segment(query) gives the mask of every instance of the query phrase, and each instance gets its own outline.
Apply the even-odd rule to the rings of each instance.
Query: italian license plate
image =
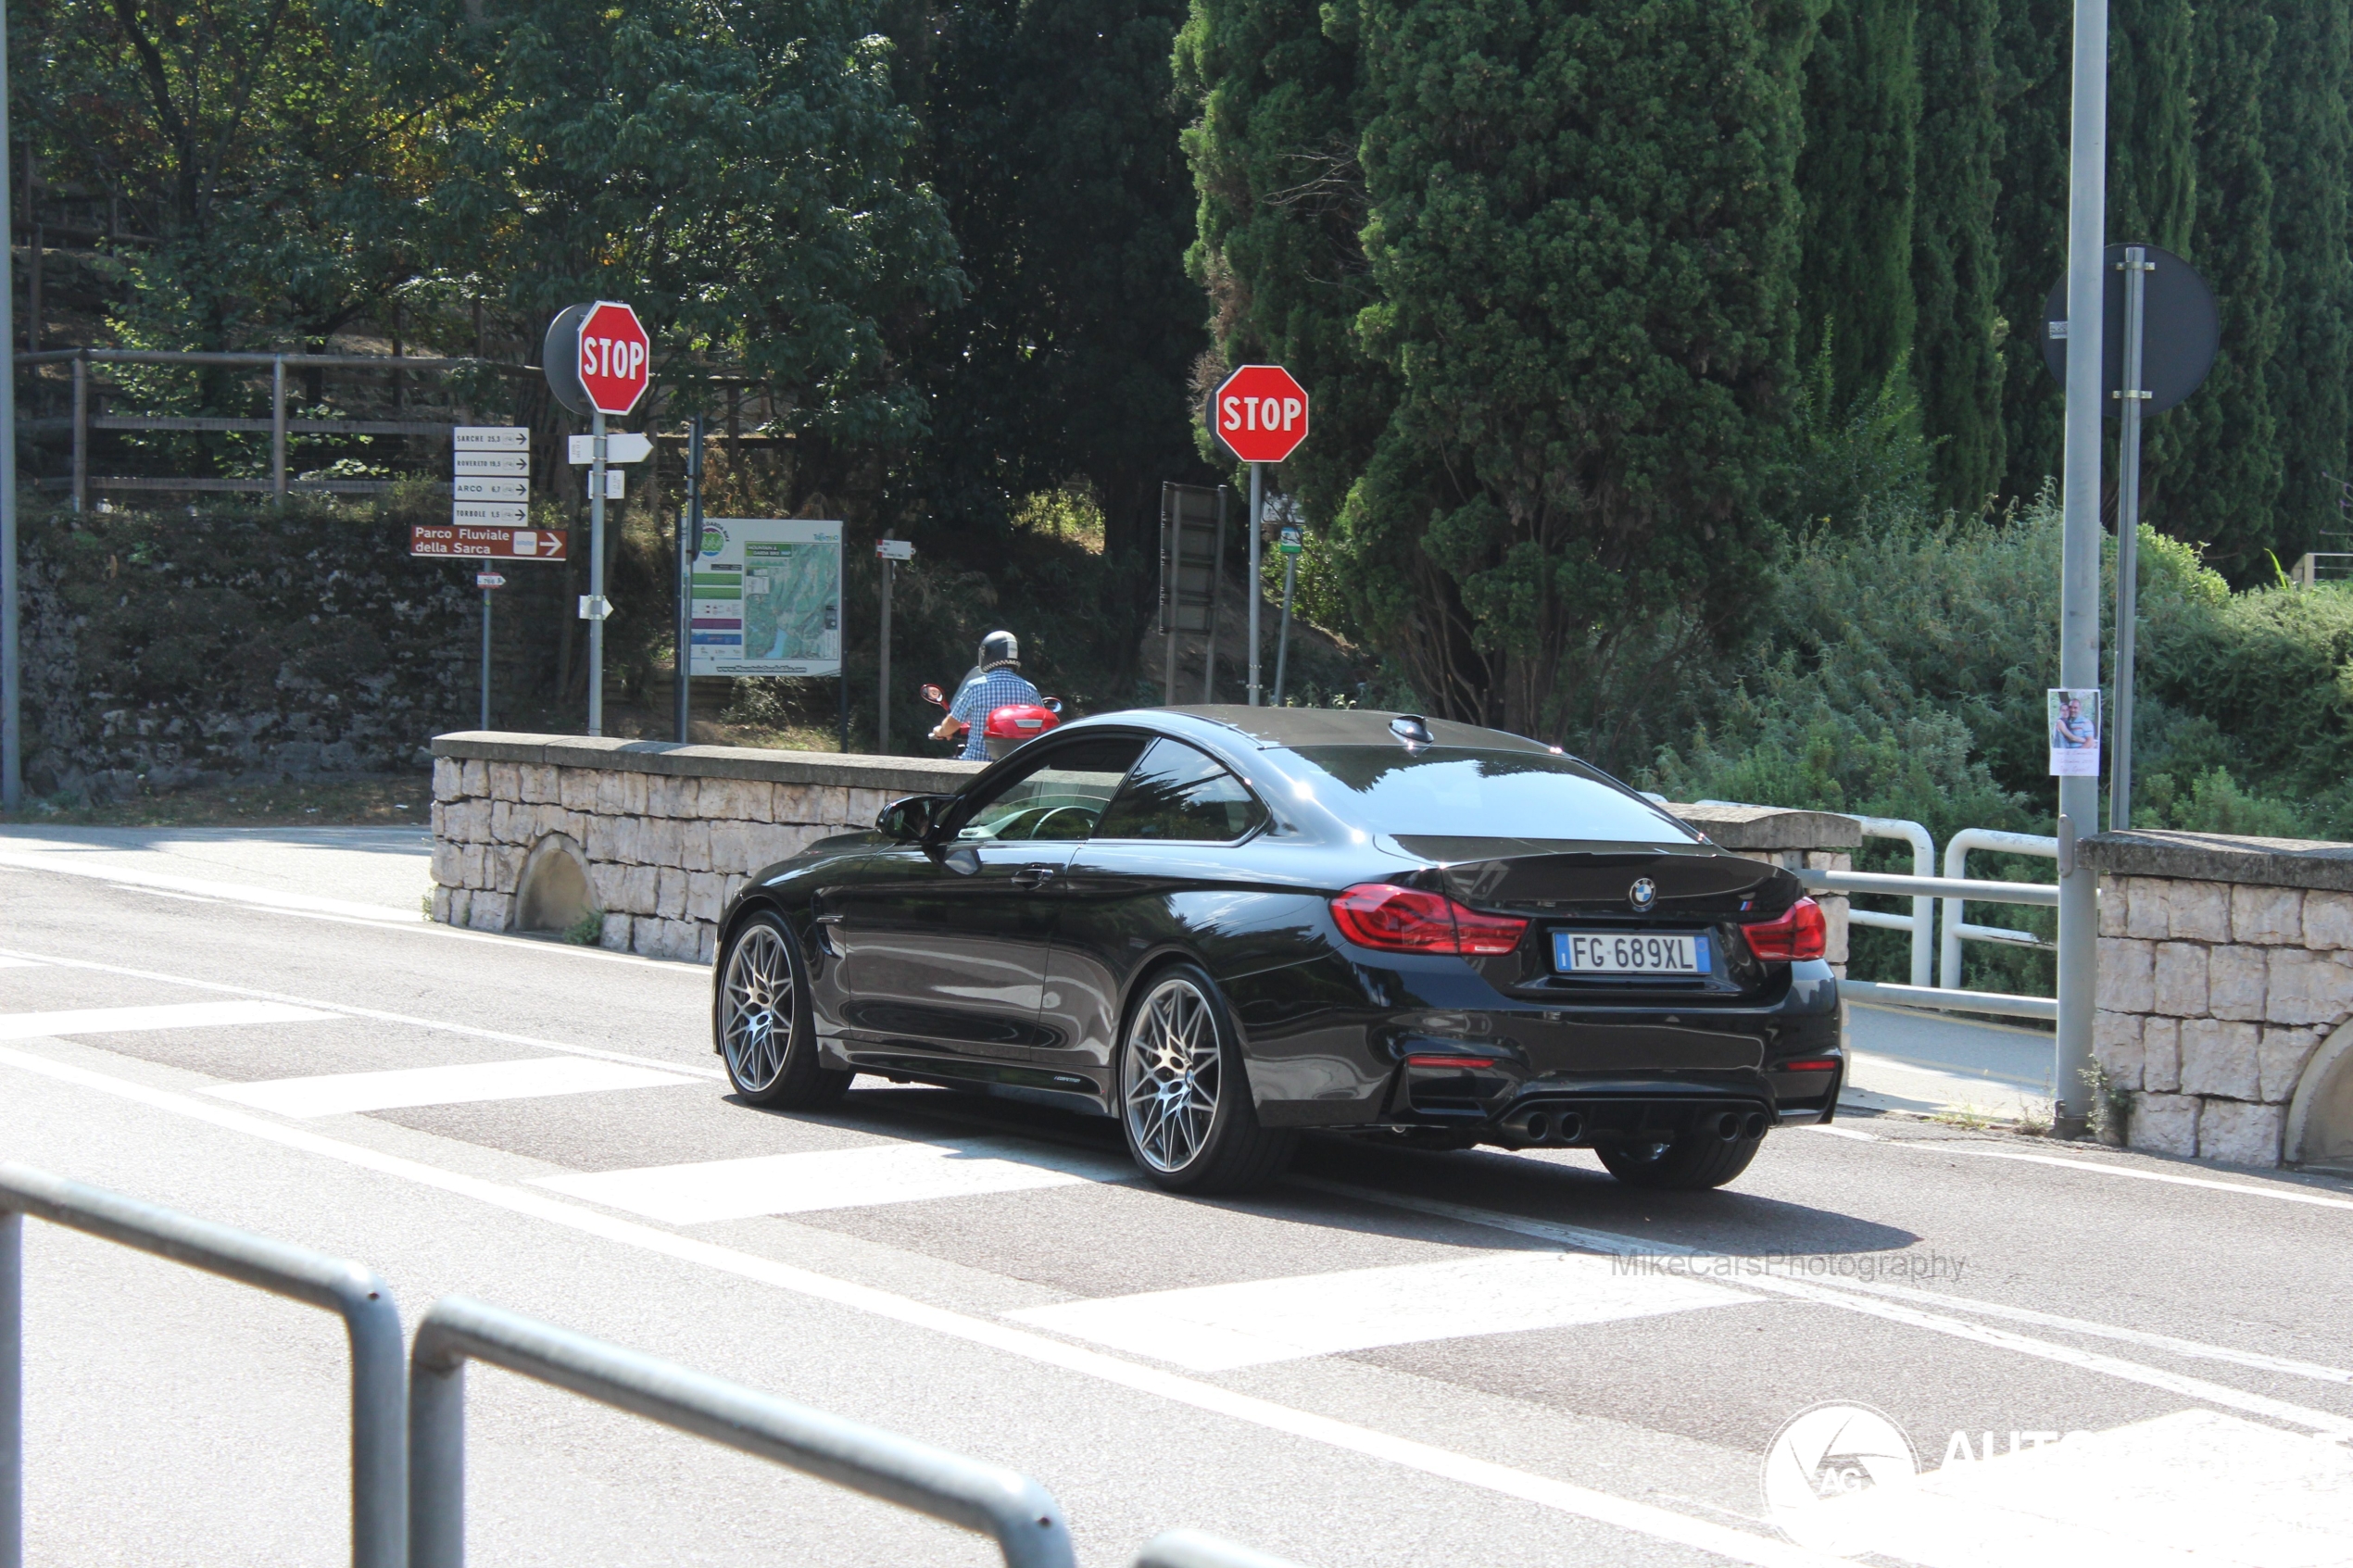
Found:
[[[1707,973],[1707,945],[1701,935],[1638,933],[1585,933],[1555,932],[1553,935],[1555,967],[1561,972],[1583,974],[1655,974],[1692,976]]]

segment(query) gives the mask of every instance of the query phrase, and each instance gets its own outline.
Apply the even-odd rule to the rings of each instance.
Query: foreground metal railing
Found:
[[[465,1298],[445,1297],[418,1325],[410,1368],[410,1533],[414,1568],[460,1568],[464,1562],[464,1365],[478,1360],[994,1538],[1007,1568],[1073,1568],[1075,1558],[1061,1508],[1040,1485],[1023,1474],[751,1390],[689,1369]]]
[[[0,1568],[21,1568],[23,1535],[22,1221],[31,1216],[336,1312],[345,1319],[351,1348],[351,1560],[355,1568],[403,1568],[407,1562],[406,1379],[402,1325],[389,1288],[381,1278],[358,1263],[303,1249],[11,1163],[0,1163]]]
[[[1071,1541],[1061,1507],[1038,1481],[1017,1472],[778,1399],[676,1364],[468,1299],[446,1297],[426,1312],[404,1358],[402,1325],[388,1286],[366,1268],[23,1167],[0,1161],[0,1568],[23,1568],[22,1221],[27,1214],[339,1312],[352,1341],[352,1559],[355,1568],[457,1568],[464,1562],[464,1365],[482,1361],[993,1538],[1007,1568],[1076,1568]],[[1292,1564],[1201,1532],[1176,1530],[1152,1539],[1139,1550],[1133,1568],[1295,1568]]]

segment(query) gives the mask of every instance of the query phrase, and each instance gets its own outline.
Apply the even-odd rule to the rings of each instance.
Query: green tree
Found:
[[[2280,348],[2265,368],[2276,425],[2282,483],[2274,532],[2284,561],[2315,548],[2347,547],[2322,536],[2347,526],[2338,511],[2339,481],[2350,478],[2347,426],[2353,426],[2347,389],[2353,371],[2353,235],[2348,228],[2347,182],[2353,182],[2353,124],[2348,124],[2348,94],[2353,94],[2353,15],[2340,0],[2273,0],[2271,9],[2279,28],[2266,81],[2264,150],[2272,182],[2271,243],[2279,260]]]
[[[2064,269],[2069,182],[2071,0],[1999,0],[1994,51],[1996,141],[1993,169],[1997,188],[1994,232],[1999,280],[1997,332],[2001,335],[2004,492],[2014,499],[2032,498],[2045,480],[2061,472],[2063,397],[2043,365],[2046,295]]]
[[[1974,509],[2000,489],[2005,472],[2003,323],[1999,307],[2003,282],[1996,231],[1996,0],[1954,0],[1924,9],[1918,22],[1921,112],[1919,140],[1919,193],[1915,205],[1910,288],[1917,304],[1914,362],[1924,428],[1934,444],[1930,459],[1937,500],[1947,508]]]
[[[788,409],[783,422],[794,432],[860,448],[911,439],[922,424],[920,401],[895,364],[892,325],[959,298],[954,244],[936,197],[908,176],[915,120],[893,97],[887,45],[867,0],[793,0],[776,6],[661,0],[607,9],[528,0],[489,10],[469,0],[434,0],[380,10],[367,0],[336,0],[396,89],[468,106],[447,140],[448,174],[388,221],[423,238],[440,272],[492,281],[508,313],[534,328],[564,304],[595,296],[632,300],[658,339],[658,357],[712,354],[739,363]]]
[[[1916,150],[1922,108],[1915,38],[1919,0],[1836,0],[1825,10],[1804,68],[1804,144],[1795,167],[1803,209],[1798,290],[1799,353],[1809,361],[1827,345],[1831,352],[1834,399],[1840,407],[1879,385],[1913,349],[1915,328],[1913,272]],[[1945,173],[1931,169],[1931,182]]]
[[[1023,497],[1079,478],[1094,492],[1104,520],[1106,554],[1142,562],[1152,553],[1159,483],[1190,476],[1201,465],[1186,430],[1191,364],[1205,345],[1200,295],[1183,269],[1193,200],[1172,97],[1171,55],[1184,0],[968,0],[925,14],[932,40],[906,93],[925,119],[924,163],[960,243],[970,291],[963,307],[940,316],[914,350],[914,373],[932,412],[931,431],[908,465],[908,492],[929,516],[991,533]],[[1133,602],[1109,618],[1113,641],[1132,642]],[[1137,571],[1134,583],[1149,591],[1150,572]]]
[[[2221,319],[2221,346],[2208,378],[2188,401],[2156,422],[2166,434],[2167,481],[2148,496],[2147,520],[2169,533],[2208,546],[2210,563],[2229,575],[2271,574],[2266,552],[2278,542],[2274,506],[2282,479],[2267,371],[2279,344],[2279,261],[2272,247],[2273,195],[2265,153],[2264,87],[2272,48],[2274,20],[2259,6],[2207,6],[2196,15],[2197,104],[2195,224],[2190,257],[2216,292]]]
[[[1621,743],[1604,701],[1655,613],[1724,614],[1768,545],[1758,508],[1794,345],[1800,67],[1813,27],[1807,6],[1712,0],[1529,0],[1515,5],[1399,0],[1364,7],[1365,250],[1379,299],[1358,318],[1362,341],[1398,378],[1400,398],[1342,519],[1358,556],[1368,621],[1437,709],[1528,732],[1569,735],[1606,757]]]
[[[1355,331],[1358,315],[1379,299],[1362,238],[1370,202],[1359,153],[1365,99],[1361,0],[1195,0],[1176,46],[1177,92],[1198,116],[1182,135],[1199,201],[1189,268],[1208,296],[1214,348],[1192,389],[1201,397],[1228,365],[1262,361],[1285,364],[1311,393],[1315,434],[1280,470],[1281,486],[1300,499],[1313,528],[1329,525],[1369,461],[1393,408],[1397,385],[1389,366],[1366,351]]]

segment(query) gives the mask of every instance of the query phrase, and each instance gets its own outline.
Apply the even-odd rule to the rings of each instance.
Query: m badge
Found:
[[[1630,886],[1628,897],[1630,905],[1636,911],[1648,911],[1655,902],[1656,895],[1655,884],[1651,878],[1643,877],[1636,880]]]

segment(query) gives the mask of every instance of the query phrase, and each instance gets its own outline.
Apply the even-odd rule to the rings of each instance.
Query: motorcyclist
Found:
[[[1017,640],[1010,632],[1000,630],[989,633],[980,643],[976,671],[959,687],[945,717],[930,734],[936,739],[952,739],[960,723],[966,726],[966,743],[961,755],[964,759],[986,760],[989,757],[985,732],[990,712],[1009,705],[1038,705],[1044,700],[1038,689],[1019,672],[1020,657]]]

